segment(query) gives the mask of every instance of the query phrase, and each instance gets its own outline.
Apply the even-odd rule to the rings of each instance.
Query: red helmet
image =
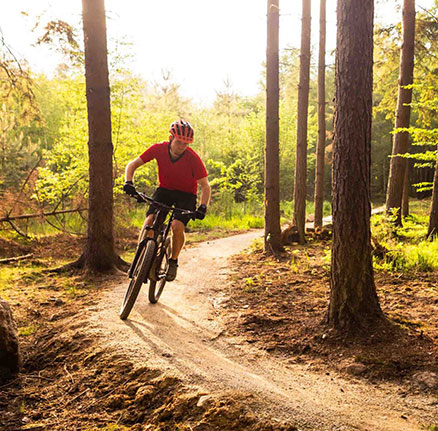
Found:
[[[194,131],[190,123],[184,120],[174,121],[170,126],[169,133],[171,134],[170,139],[175,138],[182,142],[187,143],[192,143],[194,138]]]

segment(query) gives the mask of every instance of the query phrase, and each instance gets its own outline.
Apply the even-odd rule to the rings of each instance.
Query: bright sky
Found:
[[[148,81],[160,81],[164,72],[170,71],[172,80],[180,85],[182,94],[198,102],[209,103],[215,98],[216,92],[225,89],[224,80],[230,80],[234,91],[242,95],[253,95],[257,93],[266,51],[266,0],[106,0],[107,19],[107,34],[110,42],[124,37],[126,41],[133,43],[131,69]],[[46,48],[32,46],[38,35],[31,32],[37,15],[42,15],[44,21],[52,19],[62,19],[79,28],[78,38],[82,40],[81,13],[81,0],[15,0],[2,3],[0,18],[0,28],[7,43],[19,57],[27,59],[34,70],[50,74],[61,60],[56,54]],[[280,0],[280,48],[300,46],[301,18],[301,0]],[[380,18],[388,22],[401,20],[401,11],[396,11],[395,6],[401,4],[402,0],[382,0],[376,5]],[[327,0],[327,54],[335,48],[336,0]],[[312,45],[317,48],[319,27],[319,1],[312,0]],[[431,6],[434,0],[417,0],[417,9]],[[327,56],[327,63],[333,62],[333,57]],[[29,12],[28,17],[21,15],[21,11]]]

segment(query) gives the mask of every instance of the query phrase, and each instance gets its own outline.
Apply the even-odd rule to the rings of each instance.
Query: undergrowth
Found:
[[[422,201],[418,201],[411,205],[411,214],[403,219],[403,225],[399,227],[393,225],[391,218],[383,214],[375,215],[371,218],[371,228],[374,239],[385,249],[384,255],[374,256],[373,260],[375,269],[387,272],[407,272],[411,273],[420,272],[430,272],[438,269],[438,241],[436,237],[433,241],[426,240],[428,221],[429,217],[428,210],[428,206]]]
[[[201,232],[218,229],[223,230],[245,230],[253,228],[262,228],[264,224],[263,213],[256,208],[250,208],[243,203],[234,203],[231,209],[229,207],[227,212],[222,211],[217,205],[213,205],[209,208],[206,216],[204,220],[191,220],[188,227],[192,231],[197,231]],[[145,207],[138,207],[128,212],[124,224],[140,229],[144,223],[145,211]]]
[[[284,222],[290,222],[293,218],[293,201],[280,201],[280,209],[282,214],[282,218],[284,218]],[[332,210],[330,201],[323,201],[323,217],[329,216]],[[314,214],[314,201],[306,200],[306,215]]]

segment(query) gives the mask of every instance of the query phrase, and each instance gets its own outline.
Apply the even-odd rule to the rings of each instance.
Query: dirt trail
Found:
[[[175,374],[188,384],[198,387],[207,394],[228,390],[232,390],[255,395],[259,403],[258,414],[295,423],[300,429],[319,430],[337,430],[404,431],[424,429],[421,424],[434,422],[431,413],[434,399],[423,396],[406,395],[398,386],[387,384],[373,386],[354,379],[348,380],[333,375],[321,374],[308,370],[305,365],[282,362],[248,344],[242,339],[226,335],[219,313],[222,287],[226,281],[228,256],[243,251],[261,232],[250,233],[204,243],[184,251],[180,259],[180,267],[176,281],[167,285],[159,304],[152,305],[147,302],[146,290],[141,292],[129,320],[123,322],[118,317],[118,311],[127,285],[121,285],[108,292],[91,315],[91,329],[99,334],[107,345],[117,349],[135,362]]]

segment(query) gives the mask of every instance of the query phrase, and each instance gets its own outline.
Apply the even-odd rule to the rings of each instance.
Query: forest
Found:
[[[267,32],[266,61],[261,65],[259,93],[243,97],[227,79],[211,105],[186,97],[171,73],[163,73],[160,83],[134,73],[129,67],[134,51],[123,42],[108,50],[104,0],[82,0],[83,28],[61,20],[34,23],[43,30],[36,43],[57,51],[63,59],[51,76],[35,71],[15,54],[13,42],[0,36],[0,430],[102,430],[106,431],[223,430],[438,430],[438,116],[438,0],[426,9],[411,0],[396,1],[397,23],[388,25],[372,18],[382,3],[371,0],[337,0],[337,44],[335,52],[326,52],[326,0],[319,0],[319,17],[311,16],[311,0],[296,2],[301,18],[301,45],[279,49],[281,5],[278,0],[267,0],[266,21],[260,31]],[[118,314],[130,278],[139,276],[134,267],[144,259],[138,234],[144,222],[146,207],[123,193],[126,166],[154,143],[168,141],[170,124],[179,119],[188,120],[195,130],[192,148],[205,163],[212,194],[204,220],[190,220],[175,282],[168,283],[158,304],[147,304],[148,274],[128,320]],[[151,197],[157,186],[157,163],[144,164],[135,174],[135,189]],[[319,35],[318,45],[311,44],[310,33]]]

